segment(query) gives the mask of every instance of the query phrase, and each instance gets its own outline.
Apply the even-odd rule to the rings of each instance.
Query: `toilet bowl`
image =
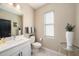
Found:
[[[31,41],[32,47],[32,52],[35,53],[39,52],[40,47],[41,49],[42,44],[38,42],[35,42],[35,37],[31,37]]]
[[[32,43],[32,45],[33,51],[31,52],[35,53],[39,52],[39,50],[41,47],[42,46],[41,43],[37,42],[36,42]]]
[[[35,49],[36,48],[40,48],[42,46],[41,43],[37,42],[33,43],[32,44]]]

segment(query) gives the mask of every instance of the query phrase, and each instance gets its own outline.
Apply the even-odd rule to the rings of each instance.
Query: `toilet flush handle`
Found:
[[[41,41],[44,39],[40,38],[40,42]]]
[[[40,38],[40,43],[42,43],[43,39],[44,38]]]

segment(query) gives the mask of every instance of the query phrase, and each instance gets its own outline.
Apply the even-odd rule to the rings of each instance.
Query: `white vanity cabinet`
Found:
[[[0,52],[0,56],[11,56],[15,54],[19,55],[19,49],[17,47],[13,47],[13,48],[8,49],[4,51]]]
[[[26,41],[27,42],[24,42],[15,46],[2,51],[0,51],[0,56],[31,56],[31,46],[30,42]],[[17,43],[18,43],[18,42],[17,41]],[[6,48],[6,47],[5,46],[5,48]]]
[[[22,56],[31,56],[31,48],[30,50],[31,46],[29,44],[26,48],[25,46],[23,50],[22,48]]]
[[[28,41],[27,43],[24,43],[20,45],[19,45],[18,49],[19,47],[19,52],[21,56],[31,56],[31,45]]]

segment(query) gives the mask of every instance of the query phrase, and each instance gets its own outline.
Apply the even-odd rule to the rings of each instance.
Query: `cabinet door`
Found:
[[[31,46],[32,45],[28,44],[24,47],[23,46],[22,55],[25,56],[31,56]]]
[[[16,52],[13,53],[9,56],[21,56],[20,52],[16,51]]]

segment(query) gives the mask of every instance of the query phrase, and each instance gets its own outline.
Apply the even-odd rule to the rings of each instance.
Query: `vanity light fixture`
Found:
[[[14,7],[20,10],[21,8],[19,4],[13,3],[8,3],[9,5]]]

